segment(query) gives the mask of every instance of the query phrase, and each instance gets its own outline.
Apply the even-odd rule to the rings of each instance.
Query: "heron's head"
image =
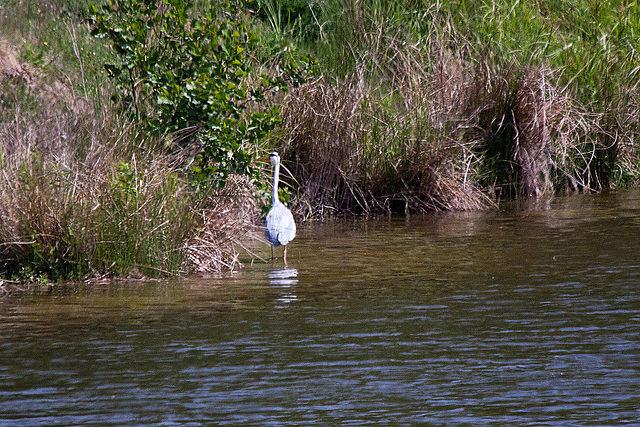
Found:
[[[280,158],[277,152],[275,151],[271,153],[270,154],[270,160],[271,164],[275,165],[280,162]]]

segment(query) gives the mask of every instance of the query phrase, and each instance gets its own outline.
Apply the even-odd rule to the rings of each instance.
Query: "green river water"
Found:
[[[430,425],[601,425],[640,424],[640,191],[615,194],[570,196],[520,205],[506,204],[496,210],[368,221],[344,221],[300,226],[298,236],[290,245],[286,270],[281,264],[248,263],[242,271],[219,277],[157,282],[80,286],[0,299],[0,426],[98,425],[102,426],[311,425],[425,424]]]

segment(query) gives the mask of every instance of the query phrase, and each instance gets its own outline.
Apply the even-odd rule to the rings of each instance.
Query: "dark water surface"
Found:
[[[222,278],[138,284],[99,285],[56,291],[49,295],[29,295],[0,299],[0,425],[23,426],[53,425],[376,424],[618,425],[640,423],[640,191],[619,194],[576,196],[480,213],[442,214],[404,219],[303,226],[289,250],[289,269],[260,263]]]

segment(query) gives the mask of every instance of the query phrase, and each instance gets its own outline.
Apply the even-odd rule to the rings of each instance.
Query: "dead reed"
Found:
[[[251,249],[246,246],[248,240],[252,240],[256,229],[255,225],[258,221],[258,209],[254,186],[246,176],[234,175],[229,177],[224,188],[215,194],[202,199],[193,210],[196,223],[195,231],[188,236],[184,244],[185,260],[185,267],[187,271],[204,274],[226,270],[236,270],[242,266],[238,256],[241,249],[244,253],[252,253]]]
[[[365,64],[360,63],[360,72],[345,79],[332,82],[321,79],[292,92],[286,102],[283,117],[285,157],[292,162],[292,172],[301,185],[298,203],[316,214],[326,212],[328,206],[337,211],[369,214],[384,212],[418,212],[422,211],[476,209],[491,205],[491,201],[478,185],[475,172],[479,161],[478,153],[472,149],[475,141],[469,142],[463,138],[476,123],[480,107],[473,105],[470,98],[477,89],[470,72],[460,60],[446,55],[441,55],[436,59],[427,59],[424,53],[412,46],[401,46],[395,42],[385,48],[385,55],[394,50],[393,58],[382,77],[384,84],[373,85],[372,79],[364,73]],[[381,58],[377,70],[383,69]]]
[[[352,185],[355,185],[352,158],[355,147],[353,142],[358,139],[359,128],[356,122],[359,105],[362,100],[362,80],[355,75],[335,85],[319,80],[303,86],[292,93],[283,112],[283,120],[287,139],[282,155],[293,162],[291,171],[301,185],[301,189],[313,212],[317,212],[337,206],[349,205],[351,201],[359,200]]]
[[[556,166],[564,166],[556,160],[574,144],[576,135],[571,128],[563,127],[563,117],[569,113],[572,101],[555,87],[553,76],[549,68],[542,66],[513,66],[503,70],[497,70],[490,75],[483,75],[480,79],[486,79],[484,90],[478,95],[481,108],[477,124],[468,135],[469,139],[477,141],[475,150],[483,157],[483,168],[481,178],[498,196],[515,197],[539,196],[552,191]]]

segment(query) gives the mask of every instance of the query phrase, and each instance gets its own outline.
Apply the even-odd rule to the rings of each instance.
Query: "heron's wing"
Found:
[[[265,238],[275,246],[281,245],[285,245],[295,238],[296,228],[295,222],[291,213],[283,204],[277,204],[269,212],[266,219]]]
[[[278,235],[278,239],[281,245],[285,245],[294,239],[296,234],[296,226],[292,216],[289,211],[289,213],[291,216],[291,220],[286,227],[281,228]]]

